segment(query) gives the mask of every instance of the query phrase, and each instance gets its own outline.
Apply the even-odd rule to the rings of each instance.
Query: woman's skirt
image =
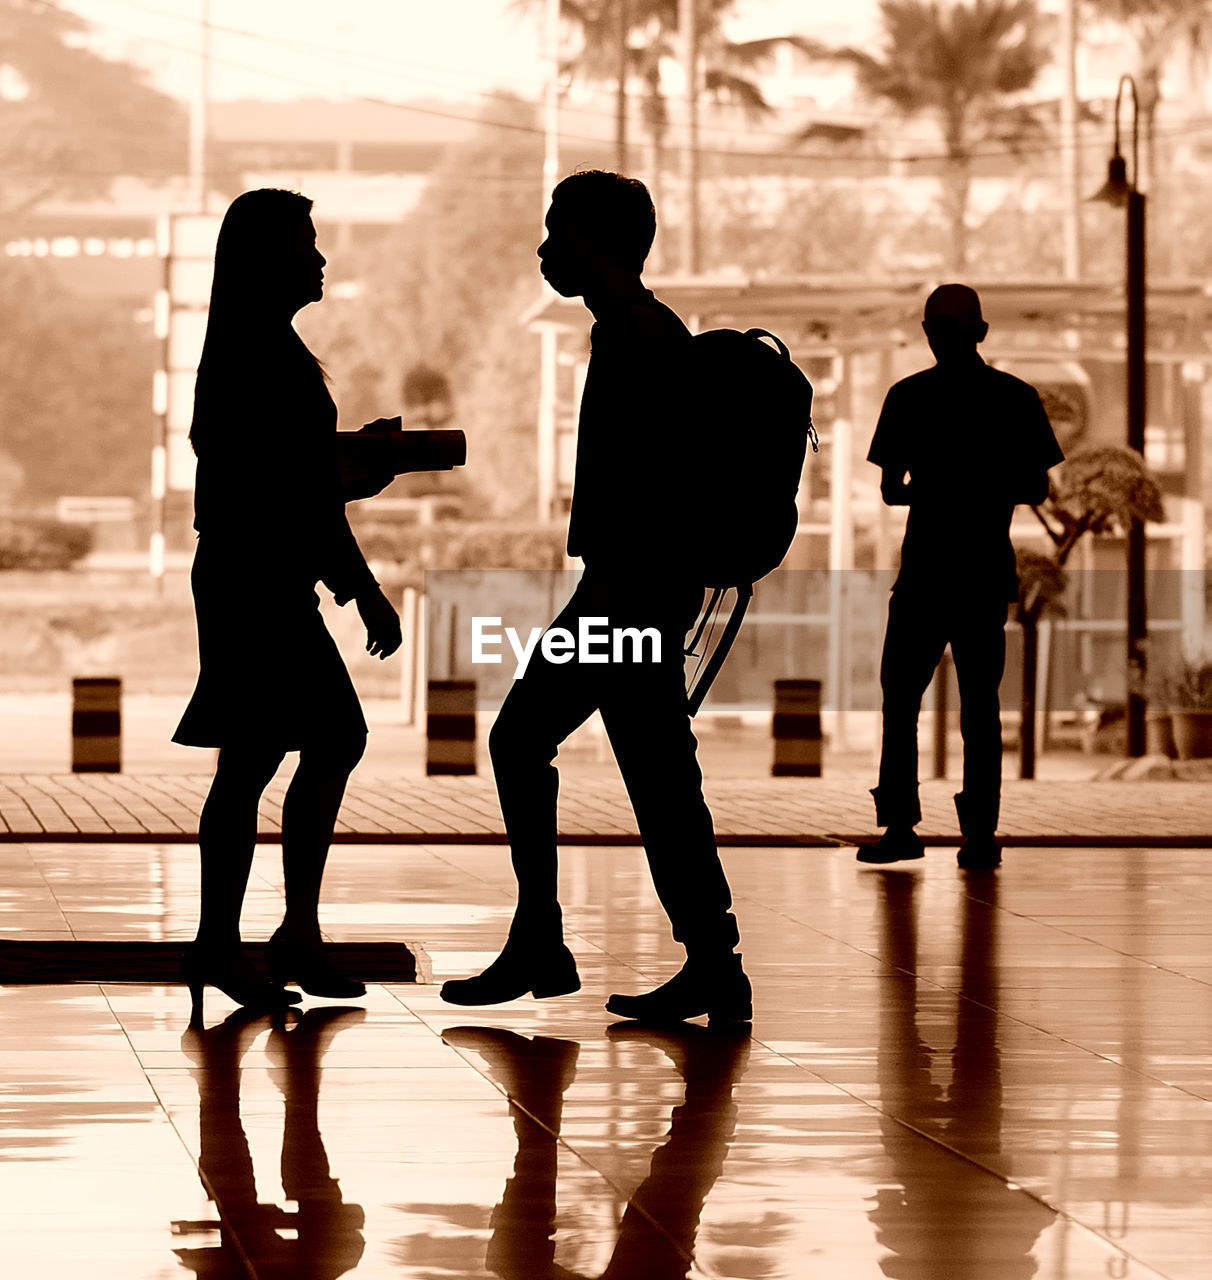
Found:
[[[352,745],[367,729],[357,694],[338,650],[319,613],[319,598],[305,574],[292,576],[278,567],[266,568],[255,554],[199,541],[191,577],[197,620],[200,674],[194,693],[172,738],[178,744],[215,748],[246,745],[289,751],[311,744]]]

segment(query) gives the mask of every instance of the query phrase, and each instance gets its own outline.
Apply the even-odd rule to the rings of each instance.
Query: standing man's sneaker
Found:
[[[976,871],[991,870],[1001,865],[1002,857],[1002,848],[992,835],[968,836],[957,853],[957,863],[961,869]]]
[[[753,1012],[751,984],[742,967],[740,954],[730,953],[722,964],[688,960],[679,972],[659,987],[647,993],[636,995],[611,994],[606,1004],[607,1010],[621,1017],[652,1025],[676,1023],[707,1014],[711,1025],[746,1024],[752,1021]]]
[[[924,857],[924,845],[920,836],[910,827],[894,827],[890,826],[876,843],[860,845],[856,857],[859,862],[871,864],[884,864],[905,860],[920,859]]]

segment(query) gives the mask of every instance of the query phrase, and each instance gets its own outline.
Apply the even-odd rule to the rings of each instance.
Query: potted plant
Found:
[[[1017,554],[1020,589],[1017,616],[1022,628],[1023,650],[1020,749],[1020,776],[1026,779],[1035,777],[1035,693],[1039,623],[1046,614],[1063,614],[1062,599],[1066,584],[1065,565],[1082,538],[1127,529],[1133,518],[1160,523],[1165,513],[1160,489],[1138,453],[1120,446],[1097,446],[1077,450],[1049,481],[1049,491],[1044,503],[1031,508],[1052,543],[1048,554],[1020,549]]]
[[[1179,760],[1212,757],[1212,661],[1202,660],[1193,662],[1185,662],[1169,683],[1169,699],[1175,746]]]
[[[1150,678],[1146,714],[1146,756],[1163,756],[1172,760],[1177,758],[1173,724],[1173,710],[1176,700],[1174,689],[1176,682],[1170,673],[1164,673]]]

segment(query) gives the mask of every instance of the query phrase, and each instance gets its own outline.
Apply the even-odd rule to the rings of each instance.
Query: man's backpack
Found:
[[[811,419],[813,388],[779,339],[765,330],[717,329],[692,337],[690,379],[694,437],[690,451],[690,490],[701,518],[682,562],[713,593],[686,654],[692,655],[708,624],[718,612],[725,590],[735,588],[737,598],[721,637],[688,697],[691,716],[698,711],[740,628],[755,583],[779,566],[794,538],[798,522],[796,496],[808,445],[818,452],[817,436]]]

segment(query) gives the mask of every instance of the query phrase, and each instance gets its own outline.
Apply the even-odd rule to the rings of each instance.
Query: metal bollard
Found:
[[[426,722],[427,742],[426,775],[474,775],[476,771],[476,682],[467,680],[429,680],[427,687],[427,711]]]
[[[822,773],[822,739],[820,709],[821,681],[806,679],[781,679],[774,682],[774,711],[773,718],[774,758],[771,776],[819,777]]]
[[[73,678],[72,741],[72,772],[121,772],[121,679],[116,677]]]

